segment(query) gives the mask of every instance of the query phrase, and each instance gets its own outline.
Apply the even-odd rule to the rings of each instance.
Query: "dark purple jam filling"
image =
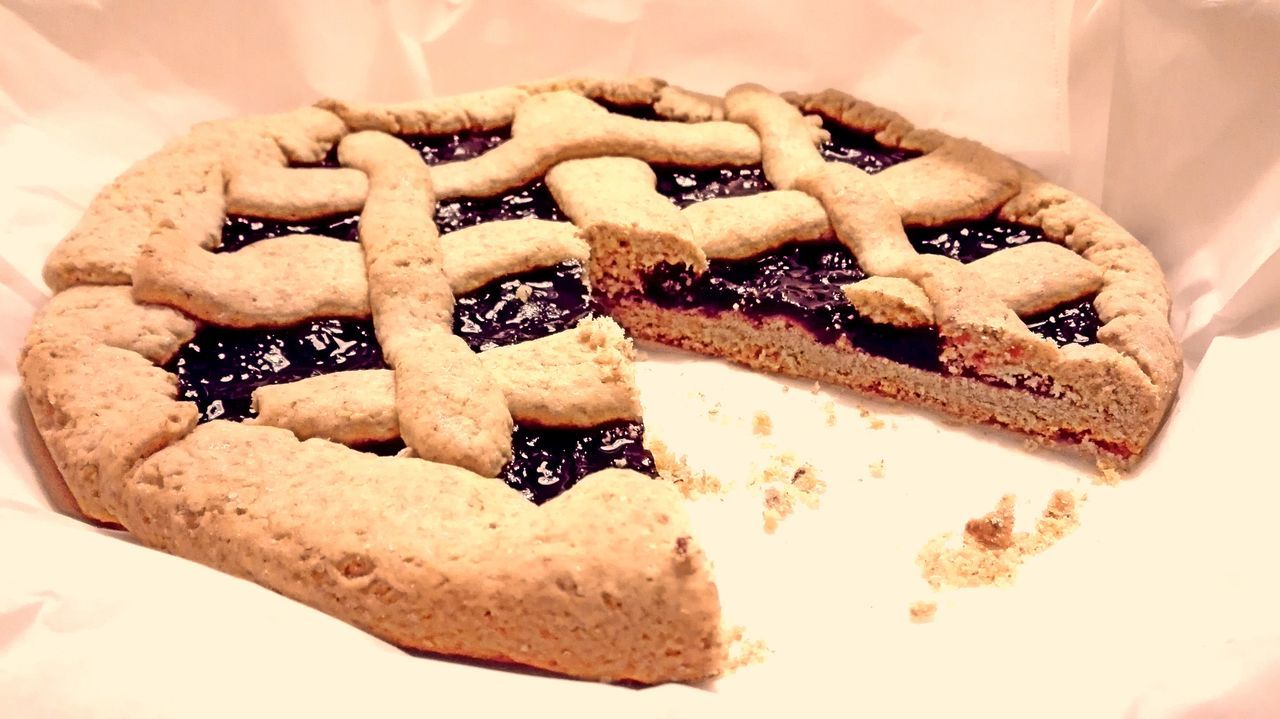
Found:
[[[576,262],[567,262],[491,283],[477,290],[457,298],[455,306],[454,333],[465,340],[475,352],[544,337],[574,326],[592,311],[591,296],[584,279],[584,268]],[[531,293],[527,300],[518,299],[516,292],[521,285],[528,287]]]
[[[1032,242],[1045,240],[1043,233],[1036,227],[990,219],[932,228],[908,227],[907,232],[909,239],[919,253],[946,256],[966,264],[1001,250]]]
[[[788,245],[760,256],[741,260],[712,260],[705,274],[696,277],[682,267],[661,264],[652,271],[646,283],[646,296],[658,305],[670,308],[695,309],[714,315],[732,310],[754,320],[784,317],[807,329],[819,342],[832,343],[843,337],[860,349],[913,367],[939,371],[939,338],[934,328],[908,329],[873,323],[859,315],[843,297],[840,287],[866,277],[849,250],[837,242],[807,242]]]
[[[1072,343],[1087,345],[1096,343],[1100,321],[1093,303],[1093,297],[1079,301],[1067,303],[1035,317],[1024,318],[1024,322],[1034,332],[1053,341],[1060,346]]]
[[[369,320],[332,318],[308,321],[291,327],[267,329],[234,329],[207,325],[200,328],[193,339],[181,349],[167,369],[178,376],[180,399],[195,402],[200,412],[201,422],[216,419],[242,420],[252,415],[250,404],[253,390],[264,385],[285,383],[338,371],[381,368],[386,366]]]
[[[786,318],[805,328],[820,342],[833,343],[842,337],[863,351],[924,370],[940,371],[940,341],[935,328],[908,329],[875,323],[861,316],[843,297],[840,287],[866,277],[849,250],[837,241],[795,243],[756,257],[740,260],[712,260],[706,273],[696,277],[684,267],[663,264],[653,268],[645,282],[645,297],[665,308],[695,309],[710,315],[734,311],[756,321],[772,318]],[[1096,341],[1098,320],[1090,299],[1056,308],[1045,314],[1026,320],[1031,330],[1061,345],[1073,342],[1087,344]]]
[[[513,458],[502,473],[503,478],[531,501],[540,504],[562,493],[591,473],[613,467],[626,468],[652,476],[657,475],[653,457],[643,446],[644,425],[636,422],[615,422],[588,429],[560,429],[518,425],[513,435]]]
[[[227,215],[224,222],[220,247],[216,248],[216,252],[233,252],[255,242],[276,237],[295,234],[320,235],[346,241],[358,241],[359,213],[352,212],[299,221],[281,221],[237,215]]]
[[[181,399],[196,402],[205,421],[219,418],[241,420],[252,415],[250,404],[252,391],[259,386],[289,382],[337,371],[386,367],[369,319],[318,319],[289,327],[236,329],[204,325],[169,365],[178,378]],[[568,262],[492,282],[456,299],[454,330],[475,351],[541,338],[571,328],[591,312],[591,301],[580,263]],[[531,288],[527,300],[519,300],[515,290],[522,284]]]
[[[852,129],[824,117],[823,126],[830,134],[830,140],[821,145],[820,152],[826,160],[853,164],[869,174],[875,174],[891,166],[916,157],[921,153],[889,147],[877,142],[873,135]]]
[[[654,165],[653,169],[657,178],[656,190],[671,200],[676,206],[681,208],[699,202],[712,199],[752,195],[772,189],[760,165],[740,167],[722,167],[698,169],[678,166]]]
[[[597,97],[594,102],[612,113],[645,120],[662,121],[666,119],[658,115],[652,104],[622,104],[613,102]]]
[[[437,202],[435,220],[440,233],[444,234],[485,222],[531,218],[556,221],[567,221],[542,179],[538,179],[526,185],[509,191],[499,196],[479,198],[456,198]]]
[[[491,130],[470,130],[444,135],[403,135],[398,138],[418,151],[428,166],[473,159],[510,139],[510,127],[504,127]]]
[[[556,221],[566,220],[544,182],[540,179],[499,196],[480,198],[456,198],[438,202],[436,208],[436,221],[439,232],[443,234],[490,221],[521,219],[530,217]],[[249,244],[266,239],[293,234],[321,235],[347,241],[358,241],[359,213],[352,212],[299,221],[281,221],[229,214],[224,221],[220,252],[236,251]]]
[[[504,127],[491,130],[467,130],[452,134],[436,135],[403,135],[398,138],[420,153],[426,165],[433,165],[472,159],[501,144],[510,138],[510,127]],[[319,163],[292,163],[291,167],[306,168],[341,168],[337,153],[336,143]]]
[[[517,425],[512,437],[512,459],[501,472],[501,478],[535,504],[541,504],[567,490],[589,474],[608,468],[624,468],[656,477],[656,469],[652,455],[643,446],[644,424],[624,421],[604,424],[585,429],[571,428],[567,429]],[[386,456],[394,455],[406,446],[398,439],[364,446],[358,449]]]

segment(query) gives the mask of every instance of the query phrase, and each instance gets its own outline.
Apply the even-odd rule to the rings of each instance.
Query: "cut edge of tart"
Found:
[[[1136,462],[1170,405],[1182,369],[1162,274],[1150,252],[1096,207],[977,143],[914,127],[900,116],[835,91],[785,96],[745,84],[718,98],[648,80],[560,80],[391,106],[326,101],[287,114],[206,122],[131,168],[101,192],[45,265],[45,280],[57,294],[35,319],[19,362],[36,427],[85,515],[121,524],[146,544],[259,583],[408,648],[523,664],[600,680],[692,681],[720,673],[725,654],[717,588],[675,488],[637,472],[580,460],[581,480],[531,502],[502,477],[522,448],[554,465],[556,452],[597,453],[642,420],[626,329],[634,335],[773,371],[827,381],[1085,449],[1107,465]],[[263,331],[327,319],[366,323],[381,352],[358,370],[299,376],[254,388],[244,423],[218,419],[180,394],[174,358],[207,330]],[[464,332],[482,315],[518,323],[532,290],[515,277],[584,262],[591,299],[608,312],[478,346]],[[986,221],[1033,229],[1039,237],[956,256],[947,229]],[[483,312],[467,305],[469,294],[507,282]],[[393,458],[352,449],[401,440],[406,448]],[[290,358],[269,348],[252,356],[272,371]]]

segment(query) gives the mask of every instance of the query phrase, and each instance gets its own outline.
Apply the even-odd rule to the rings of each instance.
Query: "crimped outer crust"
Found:
[[[108,523],[117,521],[125,477],[141,460],[190,431],[198,421],[194,404],[176,401],[176,379],[135,352],[82,338],[42,341],[26,346],[20,365],[23,388],[36,425],[81,510],[92,519]]]
[[[625,470],[607,470],[586,478],[570,492],[537,508],[499,480],[485,478],[452,466],[368,455],[322,440],[299,441],[287,431],[214,420],[148,459],[135,474],[120,514],[121,523],[147,544],[256,582],[340,618],[396,644],[434,652],[516,662],[588,678],[647,682],[699,679],[718,672],[723,650],[718,633],[719,603],[702,552],[690,538],[679,495],[671,486]]]

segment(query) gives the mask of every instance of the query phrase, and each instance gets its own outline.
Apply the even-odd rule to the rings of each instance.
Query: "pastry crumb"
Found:
[[[692,468],[688,465],[685,457],[674,453],[661,440],[651,439],[647,443],[654,458],[659,477],[675,485],[685,498],[690,499],[713,494],[722,494],[724,490],[722,483],[718,477]]]
[[[923,600],[912,603],[909,608],[909,615],[911,622],[919,624],[932,622],[935,618],[937,610],[937,603],[929,600]]]
[[[821,388],[820,382],[815,381],[810,390],[811,393],[816,395],[820,392]]]
[[[1058,490],[1051,497],[1033,532],[1014,532],[1013,495],[1005,495],[992,513],[967,521],[960,548],[948,547],[951,534],[945,533],[930,540],[916,557],[924,578],[934,589],[1008,585],[1015,579],[1017,568],[1029,558],[1046,550],[1079,526],[1076,495],[1067,490]]]
[[[967,522],[965,530],[967,538],[971,538],[978,544],[989,549],[1006,549],[1013,544],[1014,509],[1015,495],[1009,494],[1002,497],[995,510],[982,517],[972,519]]]
[[[827,426],[836,426],[838,418],[834,401],[828,400],[824,405],[825,418]]]
[[[868,465],[869,471],[872,477],[878,479],[884,477],[885,471],[885,464],[883,459],[882,459]]]
[[[520,284],[516,289],[514,295],[522,302],[526,302],[531,298],[533,291],[532,287],[526,284]]]
[[[769,414],[763,410],[759,410],[754,415],[752,429],[754,434],[762,436],[766,436],[772,434],[773,425],[772,420]]]
[[[799,503],[810,509],[817,509],[821,495],[826,491],[827,483],[820,478],[812,465],[799,462],[793,454],[786,453],[773,457],[760,473],[752,477],[750,485],[763,488],[763,523],[766,533],[773,534],[783,519],[792,515]]]
[[[878,430],[885,427],[885,422],[878,417],[872,417],[869,422],[870,428],[874,430]]]
[[[723,669],[727,672],[735,670],[764,661],[771,652],[767,644],[762,640],[746,636],[743,626],[733,626],[722,631],[722,641],[726,649]]]
[[[1116,487],[1127,478],[1124,473],[1113,467],[1100,467],[1098,473],[1094,477],[1094,483],[1100,485]]]

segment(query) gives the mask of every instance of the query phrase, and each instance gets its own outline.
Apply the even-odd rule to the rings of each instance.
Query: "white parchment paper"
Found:
[[[1280,581],[1274,569],[1280,484],[1271,449],[1280,390],[1273,369],[1280,343],[1280,11],[1270,2],[823,2],[584,0],[320,3],[231,0],[215,3],[6,0],[0,7],[0,228],[0,479],[0,715],[31,717],[423,714],[690,715],[726,709],[873,716],[1098,717],[1280,716]],[[769,659],[704,687],[620,688],[411,655],[259,587],[138,546],[126,536],[81,525],[54,512],[38,484],[17,421],[22,400],[14,363],[33,310],[48,296],[39,274],[44,258],[103,184],[192,123],[224,115],[284,110],[325,96],[398,101],[564,74],[652,75],[712,93],[749,79],[781,90],[837,87],[894,108],[920,124],[974,137],[1041,170],[1098,203],[1145,241],[1162,262],[1175,297],[1173,320],[1188,353],[1187,380],[1167,426],[1135,478],[1116,488],[1093,486],[1091,469],[1066,457],[1022,452],[1020,441],[847,395],[745,372],[716,361],[649,348],[639,371],[650,434],[727,479],[746,477],[783,452],[815,463],[831,487],[819,510],[794,516],[772,537],[760,532],[760,498],[745,491],[694,504],[695,521],[716,562],[726,613],[772,647]],[[990,509],[1004,492],[1018,493],[1020,517],[1030,519],[1059,487],[1088,490],[1081,529],[1024,568],[1014,588],[931,594],[918,575],[913,557],[927,539]],[[941,601],[934,624],[911,625],[905,607],[927,597]],[[774,419],[773,435],[753,436],[751,416],[762,409]],[[870,408],[887,426],[877,430],[858,408]],[[828,399],[837,406],[837,426],[824,422]]]

